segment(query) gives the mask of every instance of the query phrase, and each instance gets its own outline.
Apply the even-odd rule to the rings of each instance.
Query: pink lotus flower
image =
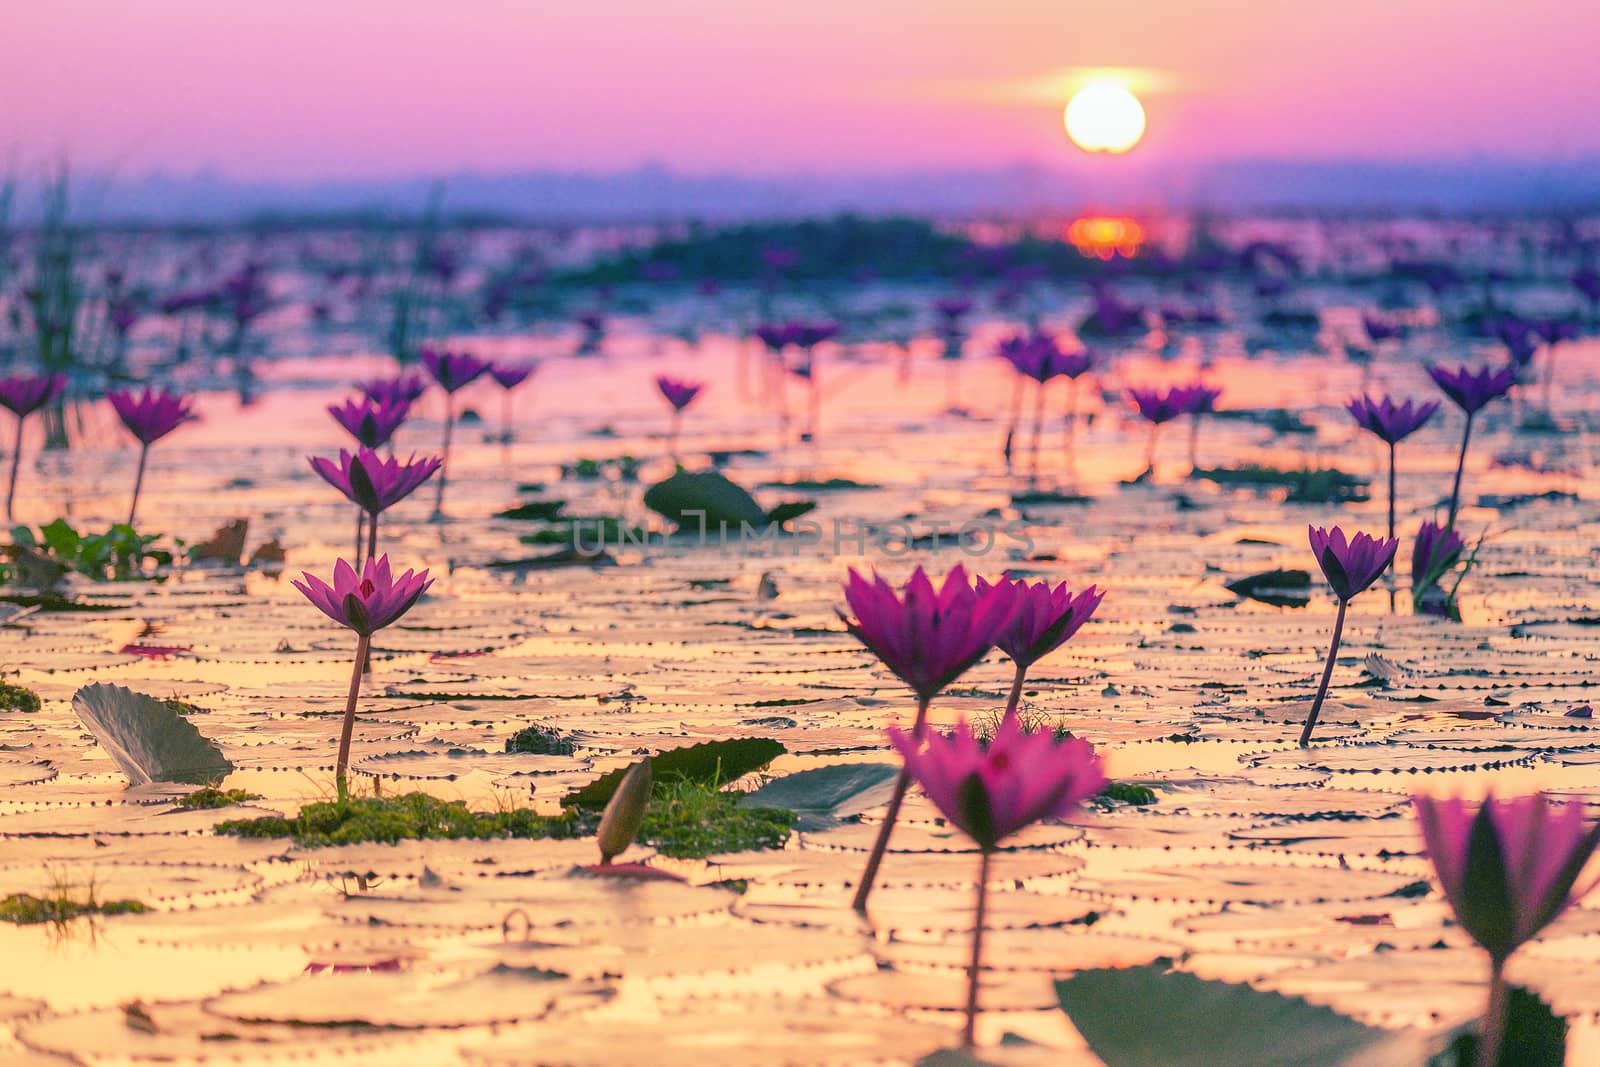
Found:
[[[989,744],[984,746],[963,721],[948,737],[929,732],[920,739],[892,727],[888,734],[912,775],[941,813],[985,851],[993,851],[1004,839],[1039,820],[1067,814],[1082,801],[1099,793],[1107,783],[1093,745],[1076,737],[1057,742],[1049,731],[1026,733],[1018,719],[1003,720]]]
[[[23,440],[23,424],[27,417],[55,399],[66,386],[66,377],[60,374],[47,374],[38,376],[14,376],[0,380],[0,405],[11,411],[16,417],[15,437],[6,503],[7,522],[13,519],[15,494]]]
[[[415,574],[409,569],[397,578],[392,577],[389,561],[386,555],[375,560],[368,558],[359,580],[354,568],[341,558],[335,565],[332,585],[315,576],[303,572],[304,582],[292,581],[293,585],[327,616],[358,634],[358,643],[343,723],[336,767],[336,784],[341,801],[347,794],[346,779],[356,706],[362,676],[370,657],[372,635],[405,615],[432,583],[427,570]]]
[[[1573,899],[1583,896],[1589,887],[1575,892],[1575,885],[1600,841],[1600,823],[1585,829],[1581,800],[1555,806],[1538,794],[1498,802],[1491,796],[1475,807],[1459,799],[1435,799],[1418,794],[1412,798],[1431,862],[1457,921],[1489,954],[1491,966],[1489,1001],[1479,1050],[1481,1064],[1498,1064],[1505,1034],[1507,998],[1504,969],[1507,958],[1559,916]]]
[[[907,582],[903,599],[877,574],[870,583],[852,568],[844,592],[854,619],[839,613],[847,628],[917,695],[924,705],[988,652],[1010,621],[1014,605],[1009,591],[998,586],[975,591],[959,563],[949,572],[938,592],[920,565]]]
[[[855,619],[839,613],[847,628],[916,694],[918,706],[912,734],[921,736],[931,699],[983,657],[1009,622],[1015,605],[1008,590],[996,587],[980,593],[971,585],[959,564],[948,573],[938,592],[920,565],[906,584],[903,601],[880,576],[869,582],[851,568],[844,594]],[[853,902],[858,911],[865,909],[909,783],[909,770],[901,772]]]
[[[1392,564],[1398,545],[1395,539],[1377,539],[1360,532],[1348,539],[1340,527],[1334,527],[1331,531],[1309,526],[1309,541],[1320,567],[1338,599],[1338,610],[1323,673],[1299,741],[1301,747],[1308,746],[1327,692],[1340,643],[1349,602],[1373,583]]]
[[[191,409],[189,400],[175,393],[146,387],[142,394],[136,396],[131,390],[112,391],[107,397],[125,427],[142,444],[127,523],[133,526],[145,472],[150,446],[186,422],[198,418]]]
[[[446,393],[452,394],[474,381],[490,370],[490,364],[464,352],[450,352],[423,345],[419,352],[420,357],[430,374]]]
[[[537,370],[538,365],[534,360],[510,363],[493,363],[487,371],[492,379],[502,388],[509,391],[521,384]]]
[[[703,384],[678,380],[664,375],[656,377],[655,382],[659,391],[672,407],[675,413],[682,411],[692,403],[704,388]]]
[[[56,398],[66,386],[66,377],[61,374],[46,374],[35,376],[16,376],[0,379],[0,404],[21,419],[35,412]]]
[[[380,514],[409,495],[441,467],[441,459],[431,456],[418,459],[414,454],[404,463],[393,457],[385,459],[369,448],[362,448],[354,456],[341,449],[338,465],[323,457],[308,457],[310,465],[322,478],[356,504],[366,516],[367,555],[369,559],[377,554],[377,533]],[[358,521],[355,560],[360,563],[362,522]]]
[[[360,400],[348,400],[342,405],[331,405],[328,409],[333,418],[365,448],[377,448],[389,443],[394,433],[409,415],[410,402],[398,396],[387,396],[382,399],[364,398]]]
[[[381,404],[404,403],[409,406],[421,397],[427,389],[426,381],[414,373],[397,378],[391,379],[374,379],[359,383],[357,386],[368,399]]]
[[[341,449],[338,465],[323,457],[309,457],[310,466],[326,481],[335,487],[369,514],[375,516],[406,497],[430,477],[440,466],[439,457],[428,456],[418,460],[414,454],[404,463],[392,457],[386,459],[371,449],[363,448],[353,455]]]
[[[1346,602],[1370,586],[1392,564],[1399,542],[1394,538],[1382,539],[1360,532],[1347,540],[1342,528],[1336,526],[1330,530],[1308,526],[1310,546],[1329,584],[1340,601]]]
[[[1047,730],[1029,734],[1015,717],[1003,719],[986,747],[962,721],[950,735],[913,736],[891,728],[890,739],[905,761],[905,772],[917,781],[946,819],[973,839],[980,851],[976,914],[968,979],[964,1043],[972,1046],[978,1009],[978,993],[991,857],[1000,842],[1038,820],[1066,815],[1085,799],[1097,795],[1107,784],[1100,760],[1090,743],[1076,737],[1057,742]]]
[[[108,393],[108,399],[125,427],[141,444],[147,447],[172,432],[184,423],[195,419],[189,400],[178,394],[146,387],[140,395],[130,390],[119,390]]]
[[[1092,585],[1074,597],[1064,582],[1052,588],[1046,580],[1030,585],[1025,582],[1003,578],[992,586],[981,575],[977,580],[977,593],[982,595],[992,588],[1007,588],[1014,600],[1015,611],[1009,624],[997,637],[995,644],[1017,664],[1025,668],[1067,642],[1091,617],[1105,595]]]
[[[292,579],[292,584],[332,620],[366,637],[390,625],[406,614],[432,583],[425,568],[419,575],[409,569],[397,578],[392,577],[388,556],[384,555],[375,560],[368,559],[359,579],[352,565],[342,559],[336,562],[331,585],[316,576],[303,572],[304,582]]]

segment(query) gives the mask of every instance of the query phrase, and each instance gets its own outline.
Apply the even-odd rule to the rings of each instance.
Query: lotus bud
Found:
[[[597,834],[602,866],[609,865],[614,857],[625,851],[633,842],[641,826],[648,807],[652,785],[650,761],[646,759],[635,764],[624,774],[602,816]]]

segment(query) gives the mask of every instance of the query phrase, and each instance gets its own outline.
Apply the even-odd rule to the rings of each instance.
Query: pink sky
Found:
[[[1522,154],[1542,159],[1598,153],[1600,5],[1572,0],[1524,0],[1512,8],[1485,0],[717,0],[277,0],[254,4],[193,0],[56,0],[10,5],[0,42],[0,155],[33,162],[66,153],[80,167],[114,166],[121,174],[213,167],[230,176],[285,180],[548,168],[613,169],[655,160],[687,172],[866,171],[1076,162],[1060,126],[1060,101],[1027,89],[1085,67],[1140,68],[1158,89],[1145,95],[1151,129],[1138,154],[1150,162],[1245,157],[1403,159]]]

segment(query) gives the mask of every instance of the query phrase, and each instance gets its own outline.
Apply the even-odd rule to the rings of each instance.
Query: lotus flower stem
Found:
[[[512,439],[513,394],[510,389],[503,391],[501,416],[502,428],[501,437],[502,443],[509,443]]]
[[[672,413],[670,419],[670,427],[668,437],[668,452],[670,457],[676,460],[678,455],[678,441],[681,425],[681,410],[675,409]]]
[[[1331,677],[1340,643],[1348,605],[1348,601],[1340,599],[1335,624],[1325,665],[1316,696],[1299,740],[1300,748],[1308,747],[1313,732],[1330,683]]]
[[[1075,448],[1077,409],[1078,380],[1074,378],[1068,381],[1068,400],[1065,425],[1065,448],[1069,472],[1075,470]]]
[[[1448,529],[1453,528],[1458,508],[1463,471],[1472,428],[1473,413],[1467,413],[1457,469],[1455,475],[1446,525]]]
[[[23,421],[19,416],[17,423],[6,503],[6,515],[8,523],[14,520],[14,501],[23,442]]]
[[[1009,412],[1008,428],[1005,439],[1004,452],[1006,463],[1009,470],[1011,459],[1011,445],[1021,418],[1024,386],[1021,374],[1014,376]]]
[[[1009,694],[1006,708],[1004,714],[1005,720],[1014,717],[1017,713],[1028,667],[1019,664],[1015,669],[1013,682]]]
[[[377,538],[379,514],[375,512],[368,515],[367,548],[367,558],[377,558]]]
[[[962,1038],[964,1047],[971,1048],[975,1045],[975,1028],[979,1007],[978,1002],[981,971],[981,953],[986,919],[987,885],[989,878],[992,849],[982,847],[977,888],[977,898],[970,964],[968,970],[968,987],[965,1008],[965,1019]]]
[[[454,418],[453,393],[446,393],[447,412],[444,427],[442,449],[442,459],[436,491],[436,500],[433,518],[438,519],[444,517],[443,505]]]
[[[1156,452],[1160,427],[1160,423],[1152,423],[1147,446],[1147,472],[1154,478]]]
[[[1198,411],[1192,413],[1190,419],[1189,456],[1192,470],[1198,471],[1198,443],[1201,415]]]
[[[894,789],[882,823],[852,903],[856,911],[864,913],[896,821],[911,779],[909,769],[903,767],[896,780]],[[919,699],[917,714],[913,728],[913,736],[920,737],[924,729],[929,705],[928,699]]]
[[[146,467],[149,445],[142,444],[137,469],[136,478],[127,522],[130,527],[133,525]]]
[[[1387,535],[1390,540],[1395,538],[1396,488],[1396,446],[1394,442],[1390,442],[1388,446],[1389,452],[1388,489],[1388,524]]]
[[[362,555],[361,551],[364,539],[366,511],[358,506],[357,511],[358,518],[353,557],[354,566],[359,567],[362,561]]]
[[[348,796],[347,774],[357,701],[365,666],[370,656],[371,634],[359,634],[357,649],[342,727],[336,767],[336,786],[340,801]]]
[[[1036,385],[1035,391],[1034,432],[1029,481],[1032,485],[1038,481],[1040,456],[1042,445],[1044,418],[1045,384],[1041,382]]]
[[[1488,1005],[1483,1019],[1479,1045],[1479,1067],[1499,1067],[1504,1040],[1509,1009],[1509,989],[1504,976],[1505,960],[1492,959]]]

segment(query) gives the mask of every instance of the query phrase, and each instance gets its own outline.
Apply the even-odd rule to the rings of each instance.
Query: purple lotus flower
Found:
[[[1439,401],[1416,402],[1408,398],[1398,407],[1388,395],[1377,401],[1366,395],[1348,400],[1347,409],[1357,424],[1391,445],[1397,444],[1427,423],[1439,408]]]
[[[400,398],[348,400],[343,404],[329,406],[328,410],[334,419],[365,448],[377,448],[389,443],[394,433],[409,415],[410,403]]]
[[[108,395],[109,401],[124,425],[141,444],[140,455],[127,523],[131,526],[134,522],[151,445],[183,424],[196,418],[189,405],[189,400],[177,394],[146,387],[141,395],[136,395],[129,390],[114,391]]]
[[[166,436],[183,424],[196,418],[190,406],[190,401],[179,394],[147,387],[138,395],[129,390],[117,390],[108,394],[109,401],[127,430],[146,447]]]
[[[488,373],[500,387],[508,391],[514,389],[528,378],[537,370],[538,364],[533,360],[513,363],[495,363],[490,366]]]
[[[1058,351],[1057,369],[1059,374],[1074,380],[1093,370],[1097,362],[1094,353],[1087,349],[1076,349],[1069,351]]]
[[[1101,792],[1106,782],[1099,758],[1090,742],[1074,737],[1057,742],[1050,731],[1025,732],[1019,719],[1003,720],[986,747],[963,721],[948,737],[932,731],[919,736],[891,728],[888,734],[913,777],[948,821],[970,836],[982,851],[993,851],[1001,841],[1040,819],[1064,816],[1084,800]]]
[[[1325,577],[1341,602],[1347,602],[1370,586],[1387,568],[1394,558],[1398,545],[1396,539],[1379,539],[1359,532],[1347,540],[1342,528],[1336,526],[1330,530],[1308,526],[1310,544]]]
[[[1401,332],[1400,326],[1383,318],[1368,313],[1363,315],[1363,328],[1370,342],[1376,343],[1398,337]]]
[[[1414,598],[1419,598],[1458,562],[1465,545],[1459,534],[1451,527],[1442,527],[1430,520],[1422,524],[1414,541],[1412,555],[1412,590]]]
[[[1571,278],[1572,285],[1593,304],[1600,304],[1600,272],[1592,268],[1584,268],[1575,272]]]
[[[1194,415],[1212,413],[1215,409],[1215,403],[1222,393],[1222,389],[1210,387],[1200,383],[1173,390],[1173,394],[1177,394],[1185,412]]]
[[[1506,347],[1512,363],[1519,368],[1525,368],[1530,364],[1537,350],[1539,338],[1535,328],[1535,323],[1510,315],[1502,315],[1494,321],[1493,328],[1496,336]]]
[[[682,411],[692,403],[704,388],[703,383],[692,383],[663,376],[656,377],[655,382],[660,392],[672,407],[675,413]]]
[[[304,582],[293,579],[292,584],[329,618],[363,636],[368,636],[390,625],[406,614],[432,583],[426,568],[418,574],[409,569],[397,578],[392,577],[388,555],[368,560],[359,579],[352,565],[342,559],[336,562],[331,585],[315,575],[303,573]]]
[[[931,699],[984,656],[1009,622],[1014,606],[1008,591],[994,587],[981,594],[973,588],[960,564],[949,572],[938,591],[919,565],[906,585],[903,600],[880,576],[869,582],[851,568],[844,592],[854,619],[839,613],[847,628],[916,694],[918,706],[912,735],[921,736]],[[854,907],[864,911],[887,848],[910,780],[909,770],[902,769],[854,897]]]
[[[854,619],[839,613],[847,628],[926,704],[988,652],[1010,621],[1014,605],[1009,591],[998,586],[976,591],[959,563],[950,571],[937,591],[920,565],[906,583],[903,600],[883,578],[875,575],[871,583],[851,568],[844,593]]]
[[[377,403],[391,405],[403,403],[409,406],[421,397],[427,389],[427,383],[419,375],[411,374],[391,379],[375,379],[360,383],[357,385],[366,398]]]
[[[1516,381],[1516,369],[1513,364],[1500,368],[1484,367],[1475,372],[1471,371],[1464,365],[1453,371],[1438,365],[1429,365],[1428,372],[1441,391],[1470,417],[1493,400],[1507,394]]]
[[[14,502],[23,441],[24,422],[28,416],[53,401],[65,389],[66,377],[60,374],[48,374],[37,376],[14,376],[0,380],[0,404],[16,415],[14,446],[6,500],[7,522],[14,519]]]
[[[947,319],[958,319],[969,313],[973,307],[973,301],[964,297],[944,297],[935,301],[934,307],[938,314]]]
[[[1039,820],[1069,814],[1078,804],[1104,790],[1106,781],[1100,760],[1090,743],[1076,737],[1057,742],[1048,731],[1026,734],[1017,718],[1007,718],[1000,725],[986,747],[962,721],[949,736],[907,734],[891,728],[889,738],[904,760],[904,773],[915,779],[946,819],[973,839],[980,851],[976,910],[963,1035],[966,1046],[972,1046],[977,1015],[987,896],[992,855],[1001,841]]]
[[[354,455],[341,449],[338,465],[323,457],[308,457],[311,466],[324,480],[338,489],[370,515],[376,516],[409,495],[439,469],[441,462],[438,457],[429,456],[419,459],[414,455],[404,463],[392,457],[386,459],[369,448],[362,448]]]
[[[1474,417],[1479,410],[1494,399],[1507,394],[1516,381],[1517,367],[1512,364],[1498,370],[1486,367],[1475,373],[1462,366],[1453,372],[1436,365],[1429,366],[1428,370],[1434,381],[1466,415],[1462,441],[1450,501],[1446,525],[1453,527],[1458,510],[1461,486]]]
[[[449,394],[453,394],[486,373],[491,365],[466,352],[450,352],[424,345],[418,352],[430,375]]]
[[[1371,585],[1392,564],[1399,542],[1392,538],[1380,540],[1360,532],[1348,540],[1340,527],[1330,530],[1308,527],[1310,545],[1326,578],[1338,598],[1338,607],[1332,636],[1321,679],[1299,741],[1301,747],[1308,746],[1328,690],[1350,600]]]
[[[66,388],[66,377],[60,374],[45,374],[36,376],[16,376],[0,379],[0,405],[12,412],[20,420],[37,411],[51,402]]]
[[[1092,585],[1074,596],[1064,582],[1052,588],[1046,580],[1030,585],[1022,581],[1003,578],[992,585],[980,576],[976,584],[977,595],[983,596],[993,589],[1005,589],[1013,599],[1013,613],[1010,621],[996,637],[995,645],[1009,657],[1018,668],[1024,670],[1041,658],[1064,644],[1090,619],[1104,597],[1104,592]]]
[[[1163,393],[1155,390],[1132,388],[1129,393],[1140,415],[1155,427],[1174,419],[1185,413],[1188,402],[1188,391],[1183,387],[1175,387]]]
[[[798,321],[789,323],[786,328],[789,333],[791,342],[799,347],[809,349],[836,336],[840,330],[840,324],[830,321],[821,320],[817,321]]]
[[[357,649],[343,722],[336,766],[336,783],[340,800],[347,796],[346,780],[356,707],[362,675],[368,664],[373,633],[390,625],[406,614],[432,584],[427,569],[418,574],[409,569],[397,578],[392,576],[389,561],[386,555],[375,559],[368,558],[359,579],[354,568],[344,560],[336,561],[331,585],[316,576],[303,572],[304,582],[292,581],[293,585],[330,619],[354,631],[358,636]]]
[[[1490,796],[1476,808],[1459,799],[1435,799],[1417,794],[1412,799],[1430,859],[1458,924],[1490,955],[1489,1009],[1485,1016],[1479,1050],[1481,1064],[1501,1064],[1508,1002],[1503,969],[1511,954],[1555,920],[1584,890],[1574,891],[1577,881],[1600,841],[1600,823],[1586,829],[1582,801],[1552,804],[1541,794],[1499,801]]]
[[[794,341],[789,323],[763,323],[756,326],[753,331],[755,335],[770,352],[779,352]]]

